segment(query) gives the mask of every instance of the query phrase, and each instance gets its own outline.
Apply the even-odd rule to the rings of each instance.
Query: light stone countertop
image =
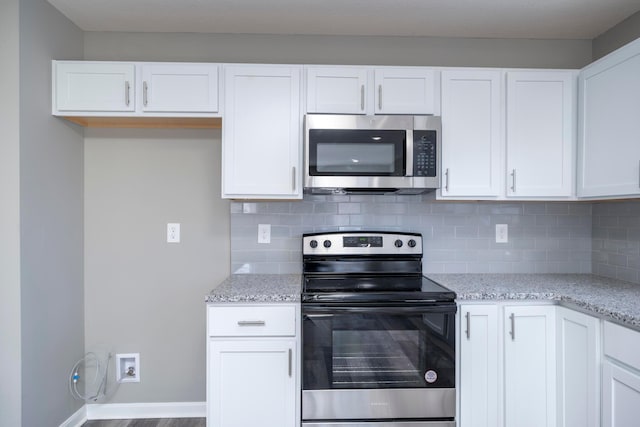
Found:
[[[429,278],[456,292],[458,301],[489,301],[522,300],[533,301],[537,300],[556,301],[571,308],[576,308],[584,312],[640,330],[640,285],[588,274],[428,274]]]
[[[558,302],[568,306],[636,329],[640,329],[640,285],[588,274],[426,274],[433,280],[456,292],[458,302],[491,301],[547,301]],[[282,275],[272,274],[237,274],[229,277],[204,298],[206,303],[254,302],[259,303],[300,302],[302,276],[297,274]]]
[[[301,298],[302,276],[297,274],[277,275],[279,274],[237,274],[230,276],[217,287],[210,292],[205,298],[205,302],[210,303],[253,302],[263,303],[286,302],[300,302]]]

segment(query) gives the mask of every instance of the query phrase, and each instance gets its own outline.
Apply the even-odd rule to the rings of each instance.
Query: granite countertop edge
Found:
[[[590,274],[431,274],[427,276],[456,292],[458,302],[506,301],[547,301],[573,308],[602,319],[616,322],[635,329],[640,329],[640,285],[619,280],[602,277]]]
[[[470,274],[425,274],[430,278],[456,292],[458,302],[507,301],[546,301],[568,306],[592,315],[640,330],[640,285],[590,274]],[[206,303],[300,303],[302,276],[298,274],[235,274],[230,276],[204,297]]]

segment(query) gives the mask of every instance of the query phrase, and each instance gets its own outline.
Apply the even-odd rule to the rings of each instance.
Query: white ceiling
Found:
[[[186,32],[221,33],[344,35],[422,36],[493,38],[592,39],[639,10],[640,0],[47,0],[85,31]]]

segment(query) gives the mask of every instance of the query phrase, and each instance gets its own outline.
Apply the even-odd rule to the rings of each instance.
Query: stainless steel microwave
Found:
[[[379,115],[374,116],[307,114],[305,118],[305,172],[304,185],[306,193],[321,194],[347,194],[351,193],[370,194],[416,194],[440,188],[441,119],[435,116]]]

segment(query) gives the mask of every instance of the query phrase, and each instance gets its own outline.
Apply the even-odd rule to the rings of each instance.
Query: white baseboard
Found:
[[[87,420],[87,405],[84,405],[79,409],[70,417],[58,427],[81,427]]]
[[[132,403],[110,404],[90,404],[86,405],[86,419],[91,420],[118,419],[159,418],[204,418],[206,415],[206,402],[164,402],[160,403]]]

